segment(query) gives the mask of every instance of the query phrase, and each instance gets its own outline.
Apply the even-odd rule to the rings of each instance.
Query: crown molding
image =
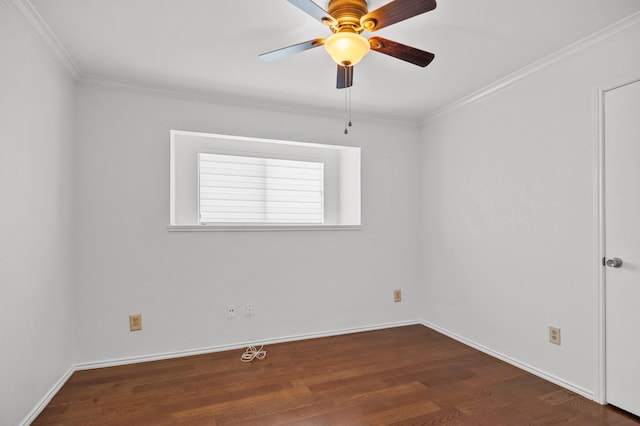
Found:
[[[8,7],[21,22],[41,39],[76,79],[83,75],[80,68],[67,51],[58,39],[53,32],[30,2],[29,0],[4,0]]]
[[[187,88],[166,83],[152,82],[126,78],[92,74],[83,74],[77,79],[80,85],[109,88],[141,93],[146,95],[172,98],[218,105],[230,106],[290,114],[343,119],[345,110],[308,104],[303,105],[285,101],[276,101],[272,99],[259,97],[250,97],[195,88]],[[359,113],[353,112],[354,119],[371,121],[398,125],[411,126],[419,129],[420,119],[413,120],[405,117],[375,114],[367,110]]]
[[[474,103],[499,91],[511,85],[528,76],[552,65],[566,58],[592,47],[633,30],[640,28],[640,12],[637,12],[597,32],[551,54],[546,57],[531,64],[487,86],[453,102],[448,105],[429,114],[422,120],[421,125],[423,126],[433,119],[442,116],[467,105]]]

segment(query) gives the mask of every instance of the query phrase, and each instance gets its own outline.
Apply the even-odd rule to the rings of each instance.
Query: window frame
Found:
[[[263,231],[286,230],[357,230],[362,228],[361,219],[361,148],[351,146],[320,144],[226,135],[175,130],[170,130],[170,194],[169,198],[170,210],[168,231]],[[325,198],[322,224],[270,223],[212,223],[200,224],[198,216],[198,153],[212,153],[217,154],[282,159],[286,160],[322,162],[325,166]]]

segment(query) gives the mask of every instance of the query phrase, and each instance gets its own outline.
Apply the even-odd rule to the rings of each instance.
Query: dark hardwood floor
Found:
[[[251,425],[507,425],[630,425],[639,423],[638,418],[610,407],[604,407],[473,349],[420,325],[416,325],[348,335],[273,345],[265,348],[268,353],[266,359],[249,363],[240,362],[241,350],[78,372],[74,373],[33,424],[38,425],[160,425],[173,424],[206,425],[244,424]]]

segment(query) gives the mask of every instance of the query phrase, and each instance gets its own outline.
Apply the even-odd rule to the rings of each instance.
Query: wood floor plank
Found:
[[[416,325],[368,332],[273,345],[267,348],[266,360],[244,363],[240,361],[241,351],[229,351],[160,361],[75,372],[32,425],[244,425],[531,425],[638,425],[640,419],[611,407],[599,405],[580,396],[462,344],[423,326]]]

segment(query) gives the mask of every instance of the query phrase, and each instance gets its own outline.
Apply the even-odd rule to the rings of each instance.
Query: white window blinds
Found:
[[[200,223],[300,223],[323,224],[323,200],[324,164],[317,162],[284,160],[278,159],[198,153],[199,177],[199,211]]]

